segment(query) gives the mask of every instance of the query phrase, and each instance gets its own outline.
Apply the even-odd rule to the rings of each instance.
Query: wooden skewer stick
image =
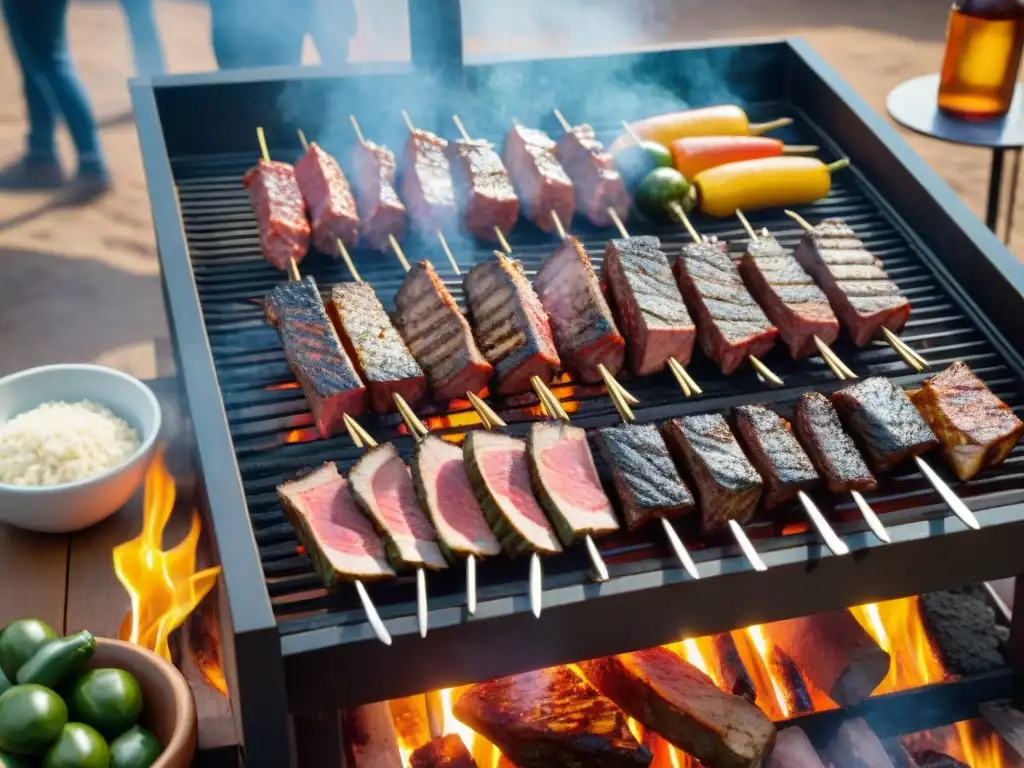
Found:
[[[437,234],[443,250],[457,276],[462,274],[459,267],[443,233],[438,229]]]
[[[771,121],[759,124],[748,124],[749,135],[754,136],[758,136],[771,131],[791,125],[794,119],[787,117],[782,117]]]
[[[506,254],[512,254],[512,249],[507,240],[505,235],[499,227],[495,226],[494,228],[497,239],[502,249]]]
[[[410,266],[407,260],[402,248],[393,234],[389,234],[388,237],[389,243],[392,249],[404,270],[407,272],[410,270]]]
[[[463,123],[458,115],[453,113],[452,118],[454,123],[463,140],[469,142],[471,138]]]
[[[556,210],[552,210],[550,214],[556,229],[556,232],[560,240],[565,241],[568,236],[566,231]]]
[[[467,398],[472,406],[477,412],[486,429],[491,430],[502,427],[506,427],[507,423],[482,399],[476,394],[471,392],[467,392]]]
[[[565,133],[571,133],[572,129],[571,125],[560,111],[559,109],[555,108],[553,112],[560,125]]]
[[[359,142],[363,146],[367,146],[368,144],[354,115],[350,115],[349,118],[352,125],[355,133]]]
[[[761,361],[753,355],[749,355],[748,359],[763,381],[771,386],[780,387],[784,386],[784,382]],[[682,223],[696,244],[709,242],[706,238],[702,238],[693,226],[682,206],[677,202],[671,202],[670,209]]]

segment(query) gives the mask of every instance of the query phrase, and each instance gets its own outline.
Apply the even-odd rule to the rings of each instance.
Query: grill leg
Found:
[[[998,148],[993,150],[987,203],[986,224],[991,230],[995,231],[997,225],[1002,184],[1004,153],[1004,149]]]
[[[1011,182],[1010,194],[1006,218],[1006,227],[1005,231],[1004,242],[1008,245],[1011,239],[1017,198],[1017,191],[1019,180],[1021,165],[1021,156],[1024,149],[1018,149],[1014,152],[1013,169],[1011,173]]]
[[[1018,576],[1015,580],[1014,587],[1012,613],[1010,627],[1010,636],[1008,646],[1010,663],[1015,670],[1014,701],[1019,708],[1024,702],[1024,576]]]

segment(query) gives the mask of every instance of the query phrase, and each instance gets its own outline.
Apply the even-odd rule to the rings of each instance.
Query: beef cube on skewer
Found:
[[[618,320],[626,338],[630,370],[638,376],[661,371],[672,357],[685,366],[690,360],[696,335],[696,329],[675,282],[667,257],[661,250],[658,237],[640,236],[627,239],[611,239],[605,246],[602,276],[614,300]]]
[[[456,198],[463,212],[463,224],[466,230],[476,237],[488,241],[496,241],[495,227],[506,235],[512,230],[519,216],[519,202],[508,173],[493,144],[485,140],[468,140],[451,141],[447,148]]]
[[[895,333],[902,330],[910,315],[911,305],[883,269],[881,260],[871,254],[849,226],[840,219],[830,219],[821,222],[805,235],[795,250],[794,256],[826,294],[833,308],[856,346],[865,346],[884,326]]]
[[[243,182],[248,191],[258,224],[261,250],[265,259],[278,269],[283,271],[287,270],[292,259],[298,264],[304,259],[309,249],[312,229],[306,216],[305,206],[293,166],[286,163],[262,159],[244,175]]]
[[[625,341],[618,329],[587,254],[579,240],[570,236],[544,262],[534,278],[533,286],[549,318],[557,350],[563,365],[585,382],[594,383],[603,380],[598,367],[603,363],[612,375],[618,374],[623,364],[625,353]]]
[[[406,233],[407,212],[395,189],[396,162],[394,154],[387,148],[369,141],[357,143],[353,150],[352,159],[355,171],[354,182],[359,214],[359,233],[363,242],[375,249],[383,251],[390,247],[389,235],[401,241]]]
[[[556,144],[547,134],[539,130],[516,125],[507,134],[503,151],[503,160],[518,194],[526,216],[545,232],[551,233],[557,230],[552,212],[564,223],[570,222],[577,202],[573,184],[555,153]]]
[[[279,331],[286,358],[310,406],[318,432],[323,438],[344,430],[343,415],[359,415],[366,409],[367,391],[343,346],[325,308],[315,281],[309,275],[302,280],[280,284],[270,291],[265,302],[266,317]]]
[[[336,285],[332,290],[331,309],[341,340],[369,390],[370,409],[378,414],[395,410],[393,394],[399,394],[411,405],[418,403],[426,393],[426,377],[398,333],[370,285],[360,282]]]
[[[495,259],[474,266],[464,278],[464,287],[478,345],[495,370],[498,379],[496,391],[499,395],[519,394],[531,390],[530,378],[536,374],[547,383],[561,363],[553,340],[549,319],[540,301],[523,272],[520,264],[509,259],[503,254],[495,251]]]
[[[764,481],[765,489],[762,498],[762,505],[765,511],[769,512],[793,500],[801,490],[808,490],[818,482],[819,476],[811,460],[792,432],[787,421],[770,409],[758,405],[739,406],[734,411],[737,429],[753,465]]]
[[[843,428],[838,415],[829,398],[819,393],[811,392],[804,394],[796,406],[793,425],[796,433],[807,450],[813,462],[832,493],[841,493],[853,491],[870,491],[877,487],[877,481],[865,463],[853,440]]]
[[[402,197],[406,203],[411,220],[422,233],[433,235],[439,231],[447,231],[454,228],[457,213],[450,165],[446,154],[448,142],[429,131],[421,129],[410,130],[403,152],[402,163],[403,172],[401,182]]]
[[[759,358],[771,350],[777,340],[778,332],[745,287],[737,269],[722,243],[701,242],[684,245],[675,263],[676,277],[687,306],[697,322],[697,334],[702,350],[720,365],[723,374],[731,374],[752,356]]]
[[[945,458],[961,481],[966,481],[977,475],[983,468],[994,466],[1005,460],[1024,432],[1024,424],[1008,405],[995,396],[964,362],[958,361],[939,374],[924,381],[921,389],[911,396],[914,404],[941,441]]]
[[[584,124],[569,127],[558,140],[556,152],[576,190],[576,210],[585,216],[596,227],[609,227],[614,223],[608,209],[612,208],[624,223],[628,218],[631,202],[622,177],[616,169],[614,160],[597,138],[591,126]]]
[[[431,263],[426,260],[412,266],[395,298],[397,327],[413,355],[426,373],[435,397],[442,401],[465,397],[467,391],[477,393],[485,387],[493,374],[494,369],[479,350],[468,322]]]
[[[357,245],[359,223],[355,200],[348,182],[336,159],[314,142],[309,144],[308,148],[295,164],[295,176],[308,210],[312,226],[312,240],[316,248],[324,253],[333,254],[337,252],[336,240],[340,239],[348,248]]]
[[[669,420],[663,427],[665,440],[673,456],[693,482],[698,499],[702,528],[705,534],[716,532],[733,520],[742,525],[751,519],[756,509],[764,488],[763,480],[742,450],[725,419],[720,414],[702,414]]]

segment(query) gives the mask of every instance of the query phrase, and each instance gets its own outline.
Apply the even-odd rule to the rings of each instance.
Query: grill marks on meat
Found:
[[[524,208],[524,212],[543,232],[556,232],[552,211],[567,225],[571,220],[576,206],[576,197],[573,184],[555,153],[556,144],[545,132],[516,125],[507,134],[503,152],[503,159]]]
[[[312,277],[308,276],[301,281],[280,284],[270,291],[265,302],[265,311],[268,320],[277,327],[288,363],[300,386],[311,409],[318,432],[323,438],[344,430],[343,414],[347,413],[354,416],[363,413],[366,407],[366,389],[344,349],[321,299],[318,288]]]
[[[1024,425],[1009,406],[996,397],[965,363],[958,361],[939,374],[924,381],[922,388],[911,397],[913,401],[942,443],[944,456],[961,481],[966,481],[977,475],[983,468],[998,465],[1008,456],[1024,432]]]
[[[567,666],[558,666],[478,684],[467,689],[454,705],[455,717],[494,744],[517,768],[550,768],[554,766],[600,768],[647,767],[653,756],[646,747],[638,743],[629,730],[625,716],[617,706],[599,693]]]
[[[464,278],[464,287],[477,341],[487,360],[493,365],[498,379],[496,391],[500,395],[518,394],[531,390],[530,379],[535,374],[545,382],[550,380],[560,361],[552,336],[549,320],[539,299],[517,263],[496,252],[495,259],[474,266]]]
[[[426,373],[435,397],[442,402],[464,396],[468,390],[476,394],[486,386],[493,373],[493,368],[479,350],[468,322],[434,268],[428,261],[422,261],[412,266],[395,298],[397,326],[411,353]]]
[[[416,445],[411,465],[414,486],[420,505],[427,513],[437,532],[442,550],[449,562],[454,564],[457,555],[483,557],[499,554],[501,550],[500,544],[488,525],[469,479],[462,449],[433,435],[428,435]]]
[[[418,129],[410,132],[403,151],[401,189],[412,221],[422,233],[432,235],[439,231],[453,230],[457,214],[450,164],[446,155],[447,141],[426,130]]]
[[[693,496],[676,469],[664,440],[654,425],[622,424],[601,429],[599,445],[603,456],[612,473],[613,481],[622,508],[623,516],[629,530],[634,531],[656,517],[671,518],[690,512],[694,505]]]
[[[706,533],[713,533],[721,529],[732,519],[743,525],[753,516],[763,491],[763,480],[742,450],[724,418],[718,414],[701,414],[669,420],[663,427],[666,442],[672,454],[693,483],[698,498],[702,529]]]
[[[684,304],[667,258],[661,250],[658,237],[640,236],[627,239],[612,239],[606,243],[602,268],[602,281],[607,284],[615,303],[618,321],[625,334],[631,371],[637,375],[645,375],[663,370],[669,358],[675,358],[685,366],[690,360],[696,335],[696,328]]]
[[[542,265],[535,276],[533,286],[548,316],[559,356],[563,365],[584,381],[591,383],[603,381],[597,366],[604,364],[613,376],[620,371],[625,358],[625,340],[619,332],[588,255],[579,240],[570,236]]]
[[[369,390],[370,407],[373,412],[382,413],[395,410],[393,394],[400,394],[413,406],[426,394],[426,377],[398,333],[370,285],[365,283],[343,283],[332,288],[331,309],[341,339]]]
[[[370,521],[361,513],[351,495],[347,481],[338,473],[335,463],[326,463],[303,478],[283,483],[277,490],[280,502],[301,544],[312,561],[314,569],[327,589],[334,589],[348,579],[366,580],[386,578],[395,575],[385,556],[384,548]]]
[[[906,460],[938,446],[939,441],[918,412],[905,392],[884,377],[872,377],[832,394],[832,401],[845,424],[850,430],[861,447],[869,464],[876,473],[884,473]]]
[[[778,332],[744,286],[737,269],[727,252],[719,244],[702,243],[685,245],[675,263],[676,274],[682,294],[690,311],[697,321],[698,338],[704,353],[719,363],[723,374],[730,374],[747,361],[750,355],[760,358],[774,347]]]
[[[306,151],[297,161],[295,167],[296,179],[307,207],[312,225],[312,240],[317,249],[324,253],[337,254],[336,240],[340,238],[347,247],[354,247],[358,241],[358,219],[355,201],[350,187],[336,159],[315,143],[311,143]]]
[[[597,138],[591,126],[584,124],[573,127],[559,138],[556,152],[576,190],[576,210],[597,227],[609,227],[614,223],[607,209],[613,208],[624,223],[628,218],[630,207],[630,198],[612,157]]]
[[[242,180],[248,191],[258,225],[261,250],[264,258],[279,270],[286,271],[292,258],[299,264],[309,251],[311,230],[294,168],[286,163],[260,159],[257,165],[246,172]]]
[[[900,288],[889,280],[880,260],[868,252],[853,230],[842,220],[830,219],[821,222],[805,235],[795,250],[795,257],[824,291],[855,345],[864,347],[884,326],[897,334],[905,326],[911,311],[910,301],[900,294]]]
[[[839,334],[839,323],[825,295],[793,256],[786,253],[774,237],[762,234],[759,239],[750,243],[739,265],[739,272],[748,289],[758,302],[795,359],[805,358],[818,352],[813,338],[816,334],[827,346],[831,344]]]
[[[852,438],[844,430],[838,415],[830,400],[820,393],[808,392],[801,397],[796,407],[794,417],[794,430],[808,452],[815,466],[832,493],[843,493],[851,491],[871,491],[877,486],[877,481],[866,465]]]
[[[792,432],[788,422],[772,410],[759,405],[749,405],[735,408],[735,418],[738,432],[746,447],[752,463],[764,481],[763,507],[767,511],[771,511],[794,499],[800,490],[807,490],[816,484],[819,478],[816,469],[805,451]]]
[[[496,241],[495,226],[507,235],[513,228],[519,216],[519,202],[508,173],[493,144],[484,140],[458,140],[448,144],[447,153],[452,175],[456,198],[463,212],[463,226],[475,237],[489,241]]]
[[[441,570],[447,566],[437,542],[437,535],[419,506],[410,472],[392,444],[384,443],[368,450],[353,467],[349,474],[349,483],[354,497],[362,510],[372,519],[384,538],[387,555],[395,567],[424,567]]]
[[[589,534],[597,536],[613,532],[619,528],[612,505],[603,490],[585,430],[560,422],[534,422],[528,436],[528,452],[533,489],[555,527],[561,541],[566,546]]]
[[[358,142],[353,150],[352,159],[355,172],[354,183],[360,217],[359,232],[363,242],[374,249],[384,251],[390,248],[388,236],[392,235],[399,241],[405,237],[407,212],[395,189],[396,162],[394,154],[385,147],[368,141],[364,144]]]

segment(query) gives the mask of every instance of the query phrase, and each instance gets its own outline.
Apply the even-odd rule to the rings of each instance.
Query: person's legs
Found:
[[[122,9],[126,18],[132,45],[136,73],[140,75],[151,75],[164,73],[165,65],[163,50],[157,27],[153,0],[121,0]]]

